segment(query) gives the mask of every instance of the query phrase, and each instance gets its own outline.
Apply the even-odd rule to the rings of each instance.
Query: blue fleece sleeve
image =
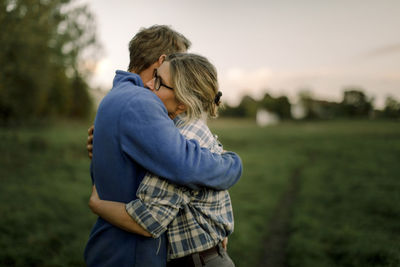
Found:
[[[242,170],[242,164],[238,155],[232,152],[225,153],[221,155],[212,153],[208,150],[200,147],[199,143],[194,140],[186,140],[179,132],[169,117],[163,104],[157,96],[150,92],[148,94],[138,95],[130,100],[124,108],[119,120],[120,143],[125,154],[152,173],[165,178],[174,183],[186,186],[195,189],[202,187],[208,187],[219,190],[224,190],[229,188],[235,184],[241,176]]]

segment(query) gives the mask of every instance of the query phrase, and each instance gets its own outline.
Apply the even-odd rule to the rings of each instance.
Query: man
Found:
[[[91,174],[101,199],[128,203],[135,198],[137,189],[147,170],[172,182],[194,188],[205,186],[217,189],[229,189],[240,177],[242,168],[239,156],[230,152],[218,155],[201,148],[196,141],[185,139],[175,127],[160,99],[151,91],[143,88],[143,84],[151,79],[156,68],[160,66],[167,54],[186,51],[191,44],[185,37],[166,26],[154,26],[147,29],[142,29],[130,42],[130,59],[129,72],[118,71],[114,80],[113,88],[100,104],[95,121],[94,145]],[[85,250],[85,261],[88,266],[164,266],[166,262],[166,241],[164,235],[157,239],[131,234],[111,225],[99,217],[93,228]]]

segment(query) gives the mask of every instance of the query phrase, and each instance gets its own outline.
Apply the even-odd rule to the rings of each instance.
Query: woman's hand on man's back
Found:
[[[88,130],[87,147],[88,155],[90,159],[92,159],[93,143],[93,137],[94,129],[94,125],[92,125]]]

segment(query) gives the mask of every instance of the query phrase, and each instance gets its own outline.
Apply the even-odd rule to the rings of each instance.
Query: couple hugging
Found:
[[[90,234],[84,254],[87,266],[110,266],[114,267],[135,266],[141,267],[164,266],[235,266],[226,251],[227,237],[233,230],[233,215],[231,201],[227,190],[239,180],[242,172],[242,162],[236,153],[225,151],[206,125],[207,117],[216,117],[222,93],[218,91],[217,73],[214,66],[204,57],[186,52],[190,45],[189,40],[169,27],[156,25],[139,31],[129,43],[130,61],[128,71],[117,71],[112,88],[99,105],[94,125],[90,130],[88,145],[89,154],[92,158],[91,171],[93,186],[89,204],[92,211],[99,216]]]

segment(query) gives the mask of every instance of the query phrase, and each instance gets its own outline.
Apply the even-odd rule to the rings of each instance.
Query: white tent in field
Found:
[[[277,124],[279,122],[279,118],[275,113],[267,111],[268,110],[262,109],[258,109],[260,110],[257,110],[256,118],[256,122],[258,126],[263,127],[265,126]]]

